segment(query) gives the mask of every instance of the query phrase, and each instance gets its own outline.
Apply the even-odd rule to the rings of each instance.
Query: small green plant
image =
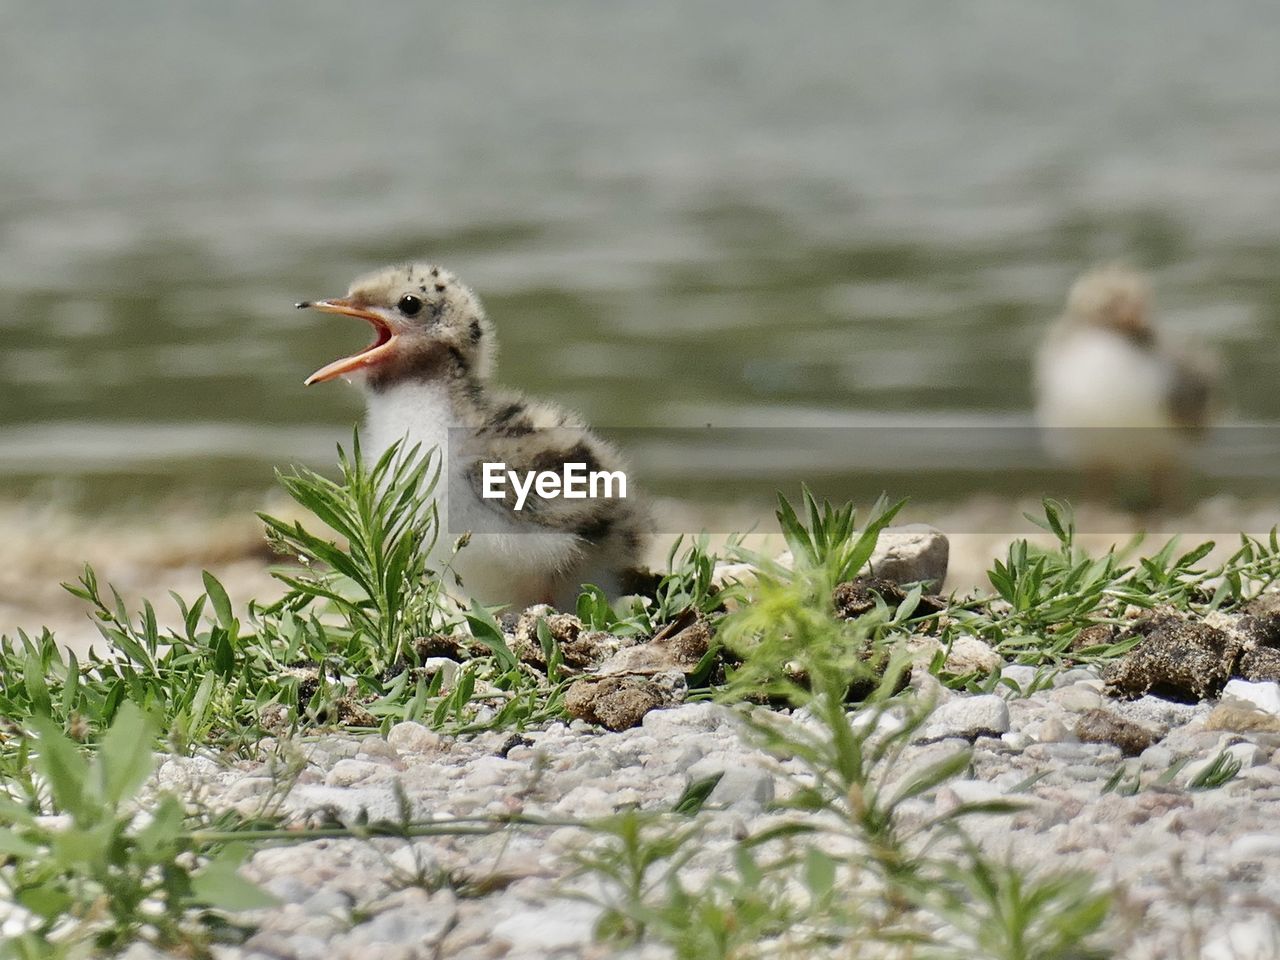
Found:
[[[354,437],[350,457],[339,447],[339,482],[305,469],[278,478],[290,496],[346,542],[342,544],[308,530],[299,522],[290,523],[261,513],[270,540],[281,553],[299,558],[305,572],[276,574],[291,590],[274,609],[296,611],[319,603],[342,617],[343,631],[326,630],[326,645],[340,635],[347,638],[341,667],[369,668],[376,673],[397,662],[411,662],[415,640],[441,627],[443,618],[441,578],[427,566],[439,532],[433,493],[440,475],[434,452],[394,445],[370,466],[361,459],[358,434]]]
[[[52,720],[38,716],[30,721],[32,765],[43,787],[24,803],[11,796],[0,800],[0,850],[6,859],[0,877],[8,899],[20,909],[26,929],[1,944],[8,955],[33,958],[71,956],[85,946],[96,952],[113,951],[141,939],[162,948],[177,947],[204,956],[211,927],[194,922],[193,911],[245,910],[272,904],[275,900],[239,877],[235,870],[246,850],[243,846],[201,842],[190,828],[182,800],[170,793],[151,798],[146,815],[140,814],[138,792],[152,771],[157,723],[133,704],[124,704],[90,762]]]
[[[1242,767],[1242,761],[1232,755],[1226,749],[1217,754],[1212,761],[1196,773],[1188,783],[1188,790],[1206,790],[1218,788],[1233,780],[1239,773]]]
[[[787,501],[779,496],[778,518],[794,556],[789,569],[774,561],[751,556],[760,572],[745,602],[720,625],[720,639],[741,662],[731,672],[729,688],[733,697],[794,699],[814,677],[830,678],[850,689],[875,683],[884,670],[890,645],[877,642],[885,631],[908,621],[921,595],[914,589],[905,602],[892,612],[882,603],[875,612],[852,621],[836,616],[832,592],[864,567],[873,552],[880,532],[903,505],[876,504],[866,525],[858,531],[853,506],[835,507],[825,500],[820,505],[806,488],[803,493],[807,527]]]
[[[883,498],[871,507],[871,520],[859,530],[854,506],[850,502],[838,507],[824,498],[820,504],[807,487],[802,485],[803,521],[787,499],[779,494],[776,515],[781,531],[793,557],[793,569],[797,571],[821,571],[825,580],[833,586],[851,580],[861,572],[874,551],[880,533],[893,519],[905,504],[903,500],[891,505]]]
[[[741,596],[741,586],[737,584],[716,585],[715,568],[721,557],[710,550],[710,538],[705,534],[689,538],[680,535],[673,541],[666,558],[666,572],[659,578],[652,598],[636,597],[628,607],[615,608],[601,589],[591,584],[584,585],[577,602],[576,613],[588,629],[605,630],[619,636],[653,636],[663,627],[691,611],[699,615],[713,619],[719,618],[726,606]],[[726,554],[732,554],[739,549],[741,538],[734,535],[726,542]]]
[[[918,590],[893,610],[884,604],[854,621],[837,617],[830,597],[834,585],[861,570],[894,508],[878,509],[860,533],[851,508],[818,504],[806,491],[805,522],[785,506],[778,511],[796,559],[791,570],[763,567],[741,605],[721,621],[721,636],[741,660],[718,697],[737,706],[747,734],[764,749],[803,768],[767,827],[739,841],[717,860],[701,846],[699,828],[635,813],[596,826],[600,839],[582,867],[606,890],[600,936],[621,941],[660,940],[682,958],[800,957],[876,944],[901,948],[904,956],[979,956],[1011,960],[1100,957],[1088,944],[1108,913],[1109,899],[1084,873],[1035,873],[990,861],[966,836],[962,824],[970,817],[1008,814],[1020,808],[1015,799],[961,804],[922,818],[904,813],[970,767],[970,752],[962,749],[933,762],[908,766],[908,750],[928,717],[930,705],[898,692],[909,660],[898,641],[912,626]],[[790,718],[752,705],[764,695],[795,710]],[[851,692],[861,687],[861,709],[850,713]]]
[[[1055,536],[1058,546],[1047,550],[1020,539],[1011,543],[1004,559],[995,561],[988,575],[996,595],[951,603],[942,616],[942,641],[961,632],[980,636],[1008,659],[1036,665],[1057,666],[1067,659],[1105,661],[1126,653],[1140,638],[1134,637],[1102,642],[1083,649],[1072,649],[1082,630],[1098,624],[1125,625],[1129,610],[1165,607],[1193,614],[1241,605],[1280,581],[1280,538],[1274,528],[1266,539],[1242,535],[1240,547],[1219,566],[1205,568],[1200,564],[1216,548],[1212,540],[1182,551],[1174,537],[1151,555],[1141,555],[1142,536],[1093,558],[1077,546],[1074,520],[1068,505],[1045,499],[1043,519],[1028,515],[1028,519]]]

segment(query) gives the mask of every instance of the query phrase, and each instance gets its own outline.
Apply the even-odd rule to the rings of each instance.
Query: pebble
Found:
[[[508,941],[515,949],[553,951],[581,944],[589,940],[594,924],[600,913],[600,908],[592,904],[562,900],[539,906],[522,909],[497,922],[492,929],[495,939]]]
[[[385,767],[372,762],[354,759],[341,759],[333,766],[325,777],[325,784],[329,786],[345,787],[353,785],[378,776],[386,772]]]
[[[1228,681],[1223,691],[1222,698],[1225,702],[1234,701],[1251,705],[1255,708],[1273,716],[1280,713],[1280,684],[1274,681],[1260,682],[1252,682],[1240,679],[1233,679]]]
[[[1018,695],[1025,695],[1029,693],[1041,670],[1035,666],[1010,664],[1003,667],[1001,673],[1002,680],[1010,681],[1016,686]]]
[[[1280,928],[1275,919],[1260,915],[1231,924],[1215,934],[1205,945],[1200,955],[1200,960],[1280,960]]]
[[[919,742],[936,741],[954,737],[972,740],[981,735],[998,736],[1010,730],[1009,709],[1004,699],[995,695],[979,695],[952,700],[939,706],[929,718],[918,738]]]
[[[1074,713],[1082,713],[1101,708],[1104,699],[1090,682],[1078,682],[1065,687],[1056,688],[1051,695],[1052,700],[1065,710]]]
[[[423,725],[412,721],[406,721],[393,725],[388,732],[386,740],[399,754],[428,754],[439,750],[443,742],[441,736]]]
[[[723,775],[708,798],[708,803],[721,804],[741,810],[746,809],[759,810],[772,803],[775,795],[774,776],[759,767],[745,766],[735,766],[723,771]],[[691,779],[697,779],[696,766],[690,770]]]

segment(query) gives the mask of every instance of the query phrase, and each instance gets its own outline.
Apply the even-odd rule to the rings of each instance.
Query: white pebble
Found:
[[[1271,715],[1280,714],[1280,684],[1274,681],[1260,682],[1252,682],[1240,679],[1232,679],[1226,684],[1221,698],[1225,701],[1229,699],[1248,704]]]

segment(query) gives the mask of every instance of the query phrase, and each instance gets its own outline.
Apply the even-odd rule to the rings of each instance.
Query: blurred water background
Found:
[[[361,411],[357,392],[339,385],[303,389],[307,373],[365,340],[358,325],[291,309],[294,300],[340,293],[355,274],[388,262],[425,257],[447,264],[480,292],[500,331],[502,380],[577,408],[593,423],[626,428],[815,427],[827,440],[795,455],[795,477],[885,487],[884,477],[859,478],[859,450],[825,428],[881,429],[943,445],[925,478],[933,494],[1012,490],[1027,466],[1031,352],[1077,271],[1119,257],[1152,272],[1165,325],[1214,343],[1225,356],[1231,418],[1253,423],[1276,420],[1280,371],[1280,4],[1181,0],[1059,3],[803,2],[478,4],[278,2],[80,4],[0,2],[0,492],[58,491],[96,509],[181,491],[219,499],[269,487],[273,467],[294,460],[325,464]],[[657,492],[707,498],[786,485],[788,463],[775,452],[716,446],[742,433],[713,431],[644,461],[645,481]],[[1213,484],[1258,485],[1269,457],[1210,456]]]

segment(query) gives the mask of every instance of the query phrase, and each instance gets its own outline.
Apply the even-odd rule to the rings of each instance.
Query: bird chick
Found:
[[[1040,347],[1035,362],[1036,414],[1050,456],[1083,472],[1094,487],[1109,487],[1121,480],[1146,486],[1139,494],[1152,506],[1166,502],[1196,440],[1207,430],[1212,417],[1216,370],[1210,354],[1193,354],[1169,345],[1151,321],[1151,290],[1144,276],[1123,266],[1107,266],[1083,274],[1070,289],[1064,314],[1051,326]]]
[[[372,462],[395,443],[437,450],[441,471],[435,494],[440,522],[453,537],[469,532],[470,540],[454,559],[453,568],[468,595],[484,603],[521,609],[538,602],[572,610],[582,583],[595,584],[612,597],[620,593],[641,552],[647,520],[628,489],[625,496],[566,499],[531,488],[519,510],[510,484],[499,499],[488,497],[484,464],[502,464],[517,475],[562,470],[565,464],[583,464],[586,472],[625,471],[621,455],[569,412],[489,383],[496,347],[494,330],[477,296],[446,269],[425,263],[387,268],[355,280],[345,297],[300,303],[299,307],[360,318],[374,327],[374,340],[365,349],[326,365],[306,379],[308,385],[342,377],[363,386],[368,415],[362,438],[365,456]]]

